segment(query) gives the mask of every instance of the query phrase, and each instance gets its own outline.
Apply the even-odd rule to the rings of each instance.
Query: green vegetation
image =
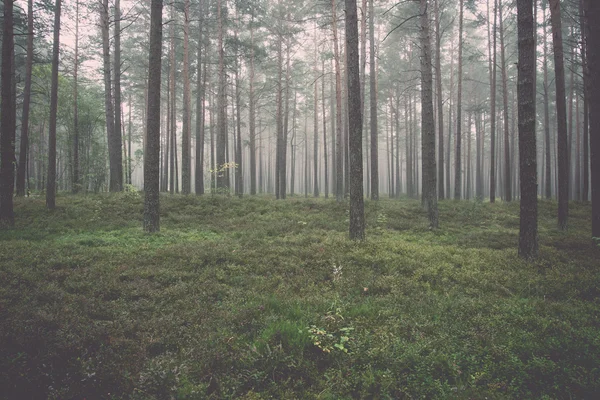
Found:
[[[56,212],[46,212],[43,198],[16,199],[17,229],[0,233],[0,398],[75,398],[138,399],[271,398],[442,398],[593,398],[600,390],[600,249],[590,238],[590,205],[571,205],[569,233],[557,232],[554,202],[540,202],[540,260],[527,265],[517,257],[518,204],[441,201],[439,230],[432,232],[418,200],[366,202],[367,242],[355,244],[347,239],[347,205],[324,200],[174,196],[162,196],[161,233],[148,236],[141,231],[142,198],[135,191],[120,194],[58,197]]]

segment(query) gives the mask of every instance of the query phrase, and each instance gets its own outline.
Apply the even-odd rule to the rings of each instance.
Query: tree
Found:
[[[490,128],[491,133],[490,142],[490,202],[494,204],[496,193],[496,95],[497,73],[497,36],[496,32],[497,20],[497,0],[494,0],[494,7],[493,11],[494,15],[494,19],[492,31],[493,39],[493,47],[491,44],[489,39],[488,39],[490,66],[490,99],[491,103],[490,120],[491,127]],[[490,0],[488,0],[488,9],[489,5]]]
[[[462,67],[463,63],[462,59],[463,49],[463,20],[464,8],[463,1],[460,1],[459,14],[458,63],[457,113],[456,122],[457,126],[456,133],[456,146],[455,169],[455,175],[454,200],[460,200],[461,196],[462,183],[461,156],[462,119]]]
[[[436,80],[437,101],[438,123],[438,141],[439,145],[438,156],[438,194],[440,199],[445,198],[444,173],[444,148],[443,101],[442,75],[441,72],[441,37],[439,9],[439,4],[438,0],[435,0],[435,34],[436,54],[435,58]]]
[[[217,7],[218,33],[218,56],[219,54],[218,75],[217,112],[217,134],[216,169],[220,172],[217,172],[217,189],[225,189],[229,187],[228,171],[221,171],[225,164],[225,154],[227,138],[226,104],[227,80],[224,61],[225,56],[224,49],[223,4],[223,0],[217,0]]]
[[[427,0],[420,0],[421,36],[421,97],[422,143],[422,166],[423,174],[422,193],[423,203],[427,211],[431,228],[438,228],[438,212],[436,182],[436,162],[434,108],[433,107],[433,93],[431,51],[428,7]]]
[[[350,151],[349,155],[350,177],[350,211],[349,234],[351,239],[358,240],[365,240],[365,230],[363,188],[362,132],[362,111],[360,73],[359,68],[358,37],[358,21],[356,0],[345,0],[346,12],[346,32],[348,96],[349,126],[349,141]]]
[[[557,116],[558,168],[558,226],[560,230],[567,230],[568,214],[569,172],[568,159],[568,143],[567,130],[565,78],[563,52],[562,29],[560,4],[559,0],[549,0],[550,7],[553,42],[555,69],[556,99]]]
[[[196,87],[197,92],[196,101],[196,124],[195,139],[196,143],[195,154],[195,192],[198,196],[204,194],[204,146],[205,136],[204,132],[205,118],[205,109],[204,105],[205,93],[205,80],[206,74],[202,74],[202,56],[203,34],[203,21],[204,9],[203,0],[200,0],[199,4],[200,16],[198,24],[198,29],[199,33],[197,51],[197,64]]]
[[[13,198],[14,188],[13,181],[14,183],[15,138],[16,120],[16,100],[13,91],[14,43],[13,20],[13,0],[4,0],[4,14],[2,44],[1,87],[1,103],[0,108],[1,112],[0,123],[0,155],[1,159],[0,170],[0,227],[6,226],[10,227],[14,226]]]
[[[498,0],[499,27],[500,39],[501,65],[502,84],[503,96],[503,112],[504,134],[504,199],[508,202],[512,201],[511,184],[511,173],[510,152],[509,129],[508,106],[508,95],[506,55],[504,37],[504,22],[502,3],[503,0]]]
[[[162,0],[152,0],[151,7],[150,45],[149,54],[148,75],[147,140],[144,162],[144,189],[145,193],[143,227],[145,232],[157,232],[160,228],[159,172],[160,150],[160,103],[161,69],[162,27],[162,16],[163,4]]]
[[[600,237],[600,54],[599,50],[600,46],[600,2],[593,0],[585,0],[585,13],[587,20],[587,50],[589,89],[590,144],[591,180],[592,210],[592,237]]]
[[[370,51],[370,109],[371,149],[371,200],[379,200],[379,182],[378,159],[377,105],[375,54],[374,15],[373,0],[369,0],[369,29]],[[338,186],[338,191],[342,190]]]
[[[29,122],[32,79],[33,57],[33,42],[34,38],[33,17],[33,0],[28,0],[27,25],[28,29],[27,46],[25,84],[23,95],[23,105],[21,119],[21,133],[19,159],[16,184],[16,196],[25,196],[25,186],[26,168],[29,150]]]
[[[182,194],[191,194],[191,114],[190,109],[191,105],[189,64],[189,36],[190,14],[190,7],[189,0],[184,0],[184,25],[183,29],[184,35],[184,48],[183,71],[183,113],[182,136],[182,169],[181,173],[182,179]]]
[[[52,63],[51,84],[50,111],[49,122],[48,151],[48,169],[46,195],[46,205],[49,210],[55,209],[56,187],[56,139],[57,119],[58,97],[58,73],[59,63],[60,29],[61,5],[61,0],[56,0],[55,13]]]
[[[342,88],[339,55],[337,31],[336,2],[335,0],[331,0],[332,10],[332,24],[333,34],[334,58],[336,89],[336,140],[337,148],[335,159],[336,157],[336,201],[340,202],[343,201],[344,195],[344,189],[343,176],[344,168],[342,130],[342,98],[341,94]]]
[[[73,88],[73,166],[72,189],[73,193],[77,193],[80,188],[80,182],[79,177],[80,173],[79,146],[79,118],[78,114],[79,110],[78,105],[78,84],[79,50],[79,0],[76,0],[76,15],[75,46],[74,65]]]
[[[518,104],[519,134],[520,182],[521,197],[520,202],[520,218],[519,255],[526,259],[533,259],[537,257],[538,251],[537,210],[537,173],[536,150],[535,75],[535,52],[533,6],[532,0],[517,0],[518,26]]]

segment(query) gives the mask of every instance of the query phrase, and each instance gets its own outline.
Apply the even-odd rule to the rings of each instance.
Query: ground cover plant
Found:
[[[107,195],[58,196],[56,211],[47,212],[43,198],[16,199],[17,228],[0,233],[0,398],[103,399],[305,398],[310,399],[370,398],[519,398],[593,398],[600,390],[600,249],[590,238],[590,205],[571,204],[568,233],[556,230],[555,202],[540,201],[540,259],[527,264],[517,257],[518,204],[441,201],[439,230],[430,231],[425,213],[417,200],[366,202],[367,240],[360,244],[347,240],[348,206],[330,200],[293,198],[281,202],[268,197],[162,196],[161,233],[149,235],[141,231],[142,198],[135,192]]]

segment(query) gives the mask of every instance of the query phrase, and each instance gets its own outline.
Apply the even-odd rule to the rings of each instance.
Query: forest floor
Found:
[[[264,197],[161,196],[161,233],[148,235],[141,231],[142,198],[137,192],[107,195],[58,196],[56,211],[46,212],[43,198],[16,199],[16,229],[0,232],[0,398],[113,399],[202,399],[207,398],[280,399],[402,398],[457,399],[594,398],[600,391],[600,247],[589,238],[591,206],[571,204],[568,233],[556,231],[556,203],[540,201],[540,260],[529,264],[518,259],[519,204],[441,201],[439,230],[431,231],[418,200],[366,201],[367,241],[358,244],[347,240],[348,206],[331,200],[295,198],[279,201]]]

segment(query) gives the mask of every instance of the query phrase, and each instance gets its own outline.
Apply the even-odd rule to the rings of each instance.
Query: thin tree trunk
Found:
[[[456,134],[456,146],[455,169],[455,177],[454,200],[460,200],[461,196],[462,181],[461,152],[462,120],[462,69],[463,35],[463,10],[464,6],[461,0],[459,11],[459,28],[458,61],[458,78],[457,101],[457,118],[456,123],[457,127]]]
[[[546,31],[546,2],[542,1],[543,18],[544,22],[543,42],[544,53],[543,66],[543,73],[544,105],[544,117],[545,151],[545,198],[549,200],[552,196],[552,183],[551,163],[552,159],[551,154],[550,126],[549,107],[549,94],[548,71],[548,59],[547,55],[548,51]]]
[[[191,105],[191,95],[189,71],[189,35],[190,13],[190,0],[184,0],[184,24],[183,28],[184,38],[183,71],[183,106],[182,115],[183,119],[182,126],[182,166],[181,170],[182,182],[182,193],[186,195],[191,193],[191,113],[190,109]]]
[[[504,195],[505,201],[509,202],[512,201],[511,165],[510,158],[509,131],[508,95],[507,74],[507,69],[505,52],[503,15],[502,0],[498,0],[499,10],[498,8],[499,20],[501,60],[502,88],[503,86],[503,112],[504,134]]]
[[[587,202],[589,197],[589,124],[589,76],[587,56],[588,47],[587,34],[588,25],[586,21],[584,9],[584,0],[580,0],[579,6],[580,18],[580,30],[582,37],[582,56],[583,78],[583,157],[582,166],[583,170],[582,177],[582,201]]]
[[[26,167],[29,154],[29,114],[31,95],[31,88],[33,61],[33,42],[34,38],[33,23],[33,0],[28,0],[27,23],[28,28],[25,82],[23,96],[23,106],[21,118],[21,130],[19,160],[17,172],[16,191],[16,196],[25,196]],[[76,32],[75,39],[76,43],[75,50],[75,67],[74,80],[75,84],[74,97],[75,106],[74,111],[75,139],[76,144],[78,139],[77,130],[77,83],[78,27],[78,9],[79,3],[77,0],[76,5]],[[74,177],[73,188],[75,190],[78,173],[74,165]],[[79,154],[75,153],[76,157]]]
[[[61,0],[56,0],[55,10],[54,33],[53,45],[51,89],[50,105],[49,124],[48,149],[48,168],[46,194],[46,205],[49,210],[55,210],[56,186],[57,176],[56,153],[57,116],[58,100],[58,77],[59,57],[60,35]]]
[[[339,61],[340,57],[338,46],[337,25],[336,0],[331,0],[332,14],[332,27],[333,33],[334,55],[335,74],[336,84],[336,143],[337,147],[336,158],[336,200],[340,203],[343,199],[345,189],[343,180],[344,176],[343,157],[342,122],[342,104],[341,91],[342,89],[340,65]]]
[[[437,92],[438,132],[438,185],[438,196],[441,200],[445,198],[444,173],[444,122],[443,118],[444,114],[443,109],[443,91],[441,69],[441,37],[442,33],[440,29],[439,4],[438,0],[435,0],[435,32],[436,54],[435,58],[436,80]]]
[[[555,65],[556,98],[557,114],[558,168],[558,180],[559,190],[558,199],[559,203],[558,210],[558,226],[560,230],[566,230],[568,221],[569,170],[568,165],[568,145],[565,94],[565,79],[563,53],[562,30],[560,3],[558,0],[549,0],[551,17]]]
[[[375,59],[375,47],[374,24],[374,13],[373,0],[369,0],[369,25],[370,47],[370,110],[371,150],[371,200],[379,200],[379,181],[378,158],[377,106],[376,78]]]
[[[228,174],[222,170],[225,165],[225,156],[227,137],[226,104],[226,80],[224,58],[224,35],[222,6],[223,0],[217,0],[217,7],[218,31],[219,76],[218,79],[219,82],[218,87],[217,112],[218,110],[217,121],[217,127],[216,166],[217,172],[216,181],[217,189],[225,190],[229,188]]]
[[[496,94],[497,72],[497,17],[498,13],[497,6],[497,0],[494,0],[494,20],[492,32],[493,36],[493,44],[492,53],[490,56],[492,60],[490,84],[491,92],[490,96],[491,98],[491,109],[490,114],[491,122],[490,167],[490,202],[494,204],[496,195]],[[488,1],[488,9],[489,7],[489,0]]]
[[[204,156],[205,134],[204,130],[205,126],[205,91],[206,73],[202,73],[203,57],[202,58],[203,32],[203,23],[204,7],[203,0],[200,0],[199,4],[200,14],[200,18],[198,24],[198,29],[199,33],[197,51],[197,65],[196,86],[197,90],[196,99],[196,122],[195,139],[196,143],[195,154],[195,191],[196,195],[203,195],[205,191],[204,188]]]
[[[328,162],[327,139],[327,128],[326,130],[327,122],[326,116],[325,97],[325,61],[323,58],[322,63],[322,75],[321,79],[322,99],[322,111],[323,133],[323,144],[324,148],[323,152],[324,156],[324,188],[325,198],[329,198],[329,179]],[[330,116],[332,119],[333,115]]]
[[[255,100],[254,87],[255,71],[254,60],[255,56],[254,51],[254,16],[253,14],[250,23],[250,34],[251,38],[250,55],[249,91],[249,135],[250,157],[250,195],[257,195],[256,184],[256,121]]]

